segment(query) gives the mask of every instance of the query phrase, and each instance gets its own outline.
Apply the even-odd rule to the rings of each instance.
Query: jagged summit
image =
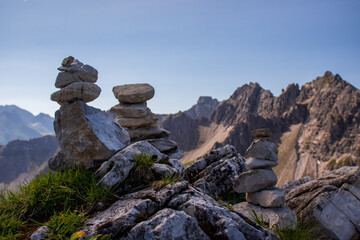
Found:
[[[290,180],[309,175],[316,177],[322,173],[346,165],[355,165],[360,162],[360,91],[341,78],[338,74],[334,75],[330,71],[299,88],[298,84],[290,84],[279,96],[274,97],[270,91],[264,89],[257,83],[246,84],[236,90],[229,99],[222,101],[209,117],[201,122],[183,117],[177,116],[176,121],[170,117],[163,122],[163,126],[167,129],[177,129],[170,138],[177,142],[192,142],[186,149],[188,152],[184,159],[186,161],[203,154],[212,148],[227,144],[233,144],[240,153],[244,153],[253,139],[250,133],[251,130],[259,128],[271,128],[273,135],[273,139],[279,146],[279,165],[275,170],[278,175],[280,185]],[[187,134],[182,133],[186,129]]]

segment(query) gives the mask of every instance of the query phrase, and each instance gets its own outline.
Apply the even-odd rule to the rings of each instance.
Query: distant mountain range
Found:
[[[14,105],[6,105],[4,106],[0,106],[0,145],[5,145],[9,142],[13,140],[28,140],[32,138],[37,138],[45,135],[49,135],[54,134],[53,123],[54,119],[48,115],[41,113],[35,116],[31,113]]]
[[[236,90],[230,98],[211,108],[206,109],[211,112],[208,118],[202,116],[198,117],[185,113],[171,114],[163,118],[162,126],[171,132],[170,139],[178,143],[179,147],[187,152],[182,161],[191,161],[212,149],[227,144],[233,145],[242,155],[253,140],[249,131],[260,128],[271,128],[273,141],[279,145],[279,166],[274,169],[279,179],[279,186],[289,181],[309,175],[314,178],[325,172],[346,165],[360,165],[360,91],[345,81],[338,75],[334,75],[330,72],[326,72],[324,76],[318,78],[300,87],[296,84],[291,84],[276,98],[270,91],[262,89],[260,85],[256,83],[246,84]],[[191,108],[201,112],[201,104]]]

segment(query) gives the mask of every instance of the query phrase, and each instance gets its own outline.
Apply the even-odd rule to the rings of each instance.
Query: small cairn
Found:
[[[183,157],[184,153],[178,149],[177,144],[166,138],[171,134],[164,129],[163,129],[158,126],[158,118],[147,106],[147,101],[153,98],[155,91],[151,85],[145,83],[141,84],[131,84],[121,85],[113,87],[113,92],[115,97],[120,103],[111,108],[110,112],[117,115],[115,121],[128,131],[131,141],[134,142],[146,140],[158,149],[163,153],[168,155],[170,159],[172,158],[179,159]]]
[[[99,96],[101,92],[101,88],[95,84],[98,78],[98,71],[90,65],[84,65],[83,63],[71,56],[69,56],[62,61],[62,65],[58,69],[60,72],[56,78],[55,87],[62,89],[55,92],[51,95],[51,100],[58,102],[61,106],[66,102],[72,102],[78,100],[85,102],[90,102],[94,100]]]
[[[285,191],[274,186],[277,184],[277,177],[272,168],[278,165],[278,150],[276,144],[270,141],[271,133],[269,128],[253,130],[251,133],[255,138],[254,142],[249,147],[246,151],[247,160],[246,164],[248,171],[243,173],[236,179],[233,187],[236,192],[241,193],[246,193],[246,202],[238,204],[235,210],[241,208],[248,209],[242,213],[248,215],[254,210],[259,216],[264,214],[264,220],[268,222],[270,225],[277,224],[284,224],[286,223],[281,221],[296,222],[296,215],[289,209],[285,205]]]
[[[109,112],[116,114],[117,116],[116,120],[122,127],[126,128],[130,135],[131,141],[135,141],[154,138],[160,138],[169,136],[170,133],[165,130],[160,128],[157,126],[158,118],[147,106],[147,101],[153,97],[155,92],[153,87],[148,84],[127,84],[113,87],[113,92],[115,97],[120,103],[111,108]]]

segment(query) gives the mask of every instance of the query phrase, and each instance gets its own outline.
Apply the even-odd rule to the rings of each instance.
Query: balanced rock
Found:
[[[277,188],[270,188],[262,190],[261,190],[257,192],[247,193],[246,196],[246,202],[254,204],[259,205],[263,207],[283,207],[285,203],[285,194],[284,190]]]
[[[236,179],[233,187],[236,192],[241,193],[245,193],[256,192],[265,188],[275,186],[277,182],[277,177],[272,169],[254,169],[243,173]]]
[[[94,166],[94,162],[107,160],[111,157],[118,151],[125,147],[129,144],[129,134],[117,124],[109,114],[105,112],[87,105],[82,101],[74,101],[76,102],[64,104],[56,113],[55,116],[54,127],[57,139],[62,153],[67,160],[73,162],[77,165],[87,168]]]
[[[147,115],[143,117],[137,118],[131,118],[117,117],[116,120],[122,127],[130,128],[134,129],[135,128],[139,128],[153,125],[157,123],[158,119],[157,115],[156,115],[150,111],[149,111]]]
[[[115,86],[113,89],[114,96],[122,103],[141,103],[151,99],[154,95],[155,92],[153,87],[151,85],[147,84],[126,84],[128,85]]]
[[[94,83],[97,81],[98,77],[98,72],[96,69],[89,65],[83,65],[77,70],[72,72],[68,71],[60,72],[57,77],[55,83],[55,87],[60,88],[62,88],[72,83],[77,82],[89,82]]]
[[[128,103],[120,103],[114,106],[110,109],[110,112],[115,114],[120,117],[131,118],[138,118],[145,117],[150,111],[149,107],[148,109],[146,101],[141,103],[130,104]]]
[[[246,161],[246,165],[249,170],[256,169],[264,168],[268,167],[272,168],[278,165],[279,165],[277,161],[263,160],[262,159],[250,158],[250,159]]]
[[[256,158],[259,159],[277,161],[278,159],[278,155],[277,157],[278,150],[276,144],[272,142],[265,139],[255,139],[246,151],[246,154],[250,157]]]
[[[74,82],[58,91],[54,92],[51,96],[51,100],[57,102],[61,105],[62,105],[66,102],[70,102],[74,101],[79,100],[86,102],[90,102],[94,100],[100,95],[101,89],[100,87],[99,87],[95,84],[88,82]]]

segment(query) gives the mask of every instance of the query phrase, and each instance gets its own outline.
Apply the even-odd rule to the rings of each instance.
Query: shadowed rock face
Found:
[[[360,100],[360,91],[345,81],[338,75],[333,75],[330,71],[299,88],[298,84],[291,84],[277,97],[272,96],[271,92],[263,89],[256,83],[247,84],[237,89],[230,98],[220,103],[207,120],[192,119],[185,114],[170,115],[162,121],[164,128],[172,132],[171,139],[176,142],[186,151],[191,151],[207,144],[199,141],[201,135],[212,123],[227,127],[232,126],[232,130],[223,142],[217,143],[216,147],[228,144],[233,145],[239,153],[244,154],[247,148],[254,139],[249,131],[260,128],[270,128],[272,133],[272,140],[279,145],[279,166],[273,170],[278,174],[280,185],[294,179],[309,175],[315,177],[334,168],[338,168],[344,165],[355,165],[360,162]],[[287,133],[292,134],[293,142],[287,140],[279,141]],[[290,130],[297,125],[297,131]],[[285,173],[290,176],[282,177]],[[332,164],[328,162],[333,159]],[[289,162],[289,167],[285,164]]]
[[[210,117],[211,113],[216,109],[219,104],[218,100],[208,96],[202,96],[201,98],[200,96],[196,104],[192,106],[189,110],[183,112],[186,114],[190,117],[194,119],[196,118],[200,118],[204,117],[206,118]]]
[[[74,161],[74,163],[87,168],[93,166],[93,161],[97,160],[102,161],[107,160],[115,154],[119,150],[125,147],[129,144],[130,140],[128,133],[123,129],[106,113],[98,109],[91,107],[80,101],[66,104],[57,111],[54,126],[61,151],[67,161]]]
[[[347,166],[330,172],[321,176],[317,179],[306,182],[290,191],[286,196],[286,204],[306,221],[313,221],[322,228],[322,232],[327,235],[330,239],[358,239],[360,231],[360,168]]]

